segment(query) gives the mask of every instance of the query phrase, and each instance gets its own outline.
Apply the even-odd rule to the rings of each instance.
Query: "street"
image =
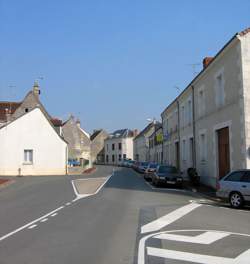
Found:
[[[144,181],[143,177],[131,169],[108,166],[99,166],[93,174],[80,176],[26,177],[15,178],[15,182],[0,190],[0,264],[58,264],[107,264],[130,263],[134,264],[193,263],[240,263],[249,264],[250,254],[250,209],[235,210],[224,204],[210,200],[190,191],[160,188],[156,189]]]

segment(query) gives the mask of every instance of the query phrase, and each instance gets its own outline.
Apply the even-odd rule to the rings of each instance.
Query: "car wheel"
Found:
[[[230,194],[229,200],[231,207],[235,208],[237,209],[242,207],[244,203],[244,200],[241,194],[237,192],[234,192]]]

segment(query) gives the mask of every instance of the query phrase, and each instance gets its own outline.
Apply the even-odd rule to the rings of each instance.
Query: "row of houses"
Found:
[[[69,165],[69,161],[73,161],[82,167],[86,165],[90,166],[94,163],[99,162],[104,162],[104,141],[108,134],[103,129],[97,130],[91,135],[81,128],[80,121],[72,115],[65,121],[50,116],[43,105],[40,100],[40,87],[36,81],[33,88],[24,98],[21,102],[0,102],[0,175],[63,175],[68,173]]]
[[[250,29],[247,29],[234,35],[214,57],[206,57],[203,61],[203,69],[188,85],[174,101],[169,104],[161,114],[161,122],[153,122],[146,127],[134,140],[134,159],[142,161],[149,161],[168,164],[175,166],[185,174],[189,167],[195,167],[200,175],[202,183],[216,188],[218,180],[232,170],[241,169],[250,169],[250,116],[249,112],[250,108]]]

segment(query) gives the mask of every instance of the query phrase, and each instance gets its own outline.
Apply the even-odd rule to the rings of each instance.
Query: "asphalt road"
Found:
[[[115,168],[115,173],[95,195],[86,197],[76,200],[76,195],[71,181],[80,178],[100,178],[107,177],[112,174],[113,168],[100,166],[94,174],[86,176],[62,177],[41,177],[17,178],[16,182],[0,190],[0,264],[79,264],[110,264],[129,263],[133,264],[190,263],[240,263],[249,264],[250,232],[250,209],[234,210],[223,204],[216,203],[202,198],[198,195],[184,190],[176,191],[172,189],[154,189],[144,181],[142,177],[130,169],[120,168]],[[94,190],[92,181],[89,185]]]

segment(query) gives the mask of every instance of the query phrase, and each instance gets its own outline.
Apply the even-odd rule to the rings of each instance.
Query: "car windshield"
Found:
[[[165,166],[160,166],[158,170],[160,174],[161,173],[177,173],[177,169],[175,167]]]

